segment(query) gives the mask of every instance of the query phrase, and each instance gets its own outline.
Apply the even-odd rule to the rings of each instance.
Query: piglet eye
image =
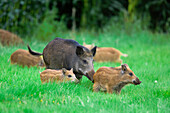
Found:
[[[130,73],[128,74],[131,76],[134,74]]]
[[[69,75],[68,75],[69,78],[73,76]]]
[[[87,64],[87,61],[85,60],[82,61],[84,62],[82,63]]]

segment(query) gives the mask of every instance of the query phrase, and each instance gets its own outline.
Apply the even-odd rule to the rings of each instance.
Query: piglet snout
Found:
[[[71,82],[75,82],[76,84],[80,82],[77,78],[76,79],[71,81]]]
[[[135,85],[139,85],[141,82],[137,77],[136,80],[133,81],[134,86]]]

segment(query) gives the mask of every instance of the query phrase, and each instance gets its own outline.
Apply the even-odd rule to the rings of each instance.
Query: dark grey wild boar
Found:
[[[73,68],[73,70],[78,80],[79,78],[79,81],[82,77],[82,75],[85,75],[89,80],[93,81],[93,76],[95,72],[94,70],[93,63],[93,56],[95,55],[96,51],[96,46],[90,50],[83,46],[82,46],[77,42],[73,40],[69,39],[66,39],[56,38],[50,42],[49,43],[44,49],[43,52],[43,54],[32,51],[28,45],[29,52],[33,55],[43,55],[43,58],[47,69],[60,69],[65,68],[69,70],[69,69]]]

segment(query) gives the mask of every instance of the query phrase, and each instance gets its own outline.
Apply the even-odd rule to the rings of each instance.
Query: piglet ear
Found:
[[[64,68],[62,68],[62,72],[64,76],[67,70]]]
[[[96,44],[92,43],[92,47],[96,46],[94,45]]]
[[[122,69],[123,72],[127,70],[127,65],[125,64],[123,64],[121,65]]]
[[[96,52],[97,45],[96,47],[95,45],[95,47],[91,49],[91,53],[92,51],[93,56],[95,56]]]
[[[70,71],[73,71],[73,69],[72,67]]]
[[[85,44],[87,43],[83,42],[83,46],[87,45]]]
[[[77,46],[76,51],[77,56],[79,56],[83,55],[85,51],[84,50],[82,46]]]

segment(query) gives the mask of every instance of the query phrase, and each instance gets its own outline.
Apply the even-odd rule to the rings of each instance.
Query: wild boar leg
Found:
[[[116,62],[122,64],[123,60],[119,59],[117,59]]]
[[[120,94],[121,90],[122,89],[119,89],[115,91],[116,94]]]
[[[98,83],[94,83],[93,87],[93,91],[96,92],[98,92],[100,89],[100,85]]]
[[[113,92],[113,91],[112,87],[108,86],[105,88],[107,89],[107,93],[108,93],[112,94]]]

